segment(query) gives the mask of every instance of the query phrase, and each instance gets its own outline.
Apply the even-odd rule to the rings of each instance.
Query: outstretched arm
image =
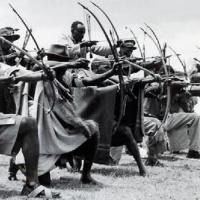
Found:
[[[97,74],[93,77],[87,77],[82,79],[82,82],[84,86],[89,86],[96,85],[105,80],[116,74],[116,73],[118,70],[119,63],[115,63],[117,64],[114,64],[113,68],[110,70],[102,74]]]
[[[13,74],[13,79],[15,83],[20,81],[29,82],[34,82],[42,80],[47,80],[48,78],[46,74],[45,75],[43,71],[41,71],[33,72],[29,70],[21,69],[17,71],[15,71],[12,75],[11,73],[11,77]],[[52,72],[54,76],[54,72],[52,70]]]

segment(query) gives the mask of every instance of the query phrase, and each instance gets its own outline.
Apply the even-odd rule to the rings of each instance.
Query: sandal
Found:
[[[48,188],[45,187],[41,185],[30,186],[26,184],[25,184],[22,190],[21,195],[26,196],[29,198],[34,198],[38,197],[40,198],[47,199],[60,198],[60,193],[53,192]]]

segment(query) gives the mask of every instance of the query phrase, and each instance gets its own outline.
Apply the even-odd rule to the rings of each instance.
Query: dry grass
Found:
[[[159,167],[147,167],[149,176],[144,178],[139,176],[137,166],[131,157],[124,154],[119,166],[111,167],[112,166],[99,165],[95,164],[92,171],[93,177],[101,183],[99,186],[89,186],[81,185],[79,181],[80,174],[75,174],[69,173],[65,168],[64,170],[56,169],[52,171],[53,185],[53,190],[61,192],[62,199],[79,200],[139,200],[200,200],[200,177],[199,179],[200,171],[200,160],[188,159],[183,155],[174,156],[170,154],[166,154],[161,157],[161,161],[165,164],[165,168]],[[0,199],[25,199],[25,197],[20,197],[19,194],[23,184],[23,181],[11,182],[7,180],[8,163],[9,157],[0,156],[1,163],[0,168]],[[24,179],[23,175],[19,174],[19,179]]]

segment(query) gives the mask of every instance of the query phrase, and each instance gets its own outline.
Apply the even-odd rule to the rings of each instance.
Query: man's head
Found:
[[[175,71],[171,65],[166,65],[167,71],[169,75],[173,75],[175,72]],[[158,73],[161,75],[165,75],[165,70],[162,64],[161,68],[160,68]]]
[[[14,29],[10,27],[3,27],[5,28],[0,28],[0,37],[3,37],[11,42],[15,42],[14,41],[19,39],[20,37],[20,35],[16,34],[15,35],[15,31],[19,30],[18,29]],[[0,39],[0,42],[1,48],[5,49],[9,49],[10,47],[10,45],[6,44],[8,43],[2,42]]]
[[[0,28],[0,36],[3,37],[8,40],[12,42],[19,39],[20,37],[20,35],[16,34],[15,35],[15,31],[19,30],[18,29],[14,29],[10,27],[3,27],[5,28]]]
[[[72,23],[71,28],[71,32],[72,36],[76,43],[77,43],[81,42],[85,34],[85,27],[83,23],[79,21],[76,21]]]
[[[133,40],[126,40],[122,41],[122,42],[120,46],[120,55],[123,56],[130,57],[133,51],[134,50],[136,49],[135,45],[135,41]]]

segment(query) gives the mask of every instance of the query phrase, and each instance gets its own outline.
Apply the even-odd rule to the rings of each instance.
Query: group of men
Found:
[[[115,63],[112,54],[111,48],[107,45],[101,45],[96,41],[83,41],[86,29],[83,23],[79,21],[74,21],[71,26],[71,36],[65,36],[61,44],[52,44],[47,54],[47,61],[41,61],[42,65],[38,67],[38,63],[34,63],[34,59],[30,60],[23,58],[21,63],[23,67],[15,67],[22,53],[17,53],[7,41],[13,42],[20,37],[13,28],[7,27],[0,29],[0,58],[1,62],[0,77],[1,102],[0,125],[0,153],[15,157],[22,148],[26,169],[26,182],[22,190],[21,194],[31,196],[43,196],[58,197],[59,194],[51,192],[41,185],[50,186],[51,182],[50,174],[50,170],[56,166],[61,166],[67,159],[74,166],[78,159],[83,159],[84,163],[81,178],[82,184],[98,184],[92,177],[90,173],[97,149],[101,133],[99,133],[99,124],[92,119],[83,119],[77,112],[77,108],[74,102],[73,88],[77,87],[100,86],[107,87],[112,86],[116,91],[116,97],[119,98],[118,91],[120,80],[117,76],[122,66],[124,78],[124,85],[128,85],[136,80],[137,74],[139,70],[123,63],[123,59],[130,59],[132,63],[138,61],[132,55],[132,51],[136,49],[134,40],[122,40],[114,47],[118,49],[118,56],[122,58],[119,63]],[[189,158],[200,158],[199,149],[200,148],[199,115],[193,111],[194,103],[193,97],[181,87],[177,86],[171,86],[172,96],[170,113],[164,123],[162,123],[161,108],[163,101],[158,97],[157,92],[166,90],[159,88],[163,85],[156,83],[144,85],[140,83],[145,95],[144,102],[140,102],[144,109],[144,120],[141,120],[141,125],[144,126],[144,133],[147,137],[148,158],[145,163],[151,166],[159,166],[163,164],[158,161],[158,154],[166,151],[166,136],[168,135],[171,145],[171,149],[176,152],[186,147],[189,149],[187,156]],[[139,169],[140,175],[145,176],[147,172],[142,162],[137,143],[138,142],[132,126],[121,115],[119,110],[110,125],[112,132],[110,146],[115,147],[126,145],[129,152],[135,159]],[[18,82],[31,82],[29,99],[33,98],[34,101],[31,107],[28,116],[21,116],[17,108],[16,99],[13,97],[16,92],[15,87]],[[121,150],[115,148],[111,149],[110,156],[110,160],[116,163],[120,161]],[[161,64],[154,62],[150,63],[138,62],[137,64],[141,66],[157,70],[157,74],[162,67]],[[89,61],[86,60],[86,56],[89,51],[102,57],[93,60],[92,69],[88,67]],[[137,98],[132,92],[134,83],[131,87],[127,87],[125,104],[132,102],[131,98]],[[48,68],[48,74],[41,66],[51,66],[55,71]],[[26,65],[30,69],[38,69],[35,72],[25,69]],[[182,145],[182,141],[188,141],[187,145]],[[172,148],[173,142],[176,143],[176,149]],[[52,104],[52,107],[48,113],[46,108],[50,108]],[[9,171],[13,172],[11,166]],[[178,134],[178,138],[173,136]],[[122,114],[126,115],[126,111]]]

